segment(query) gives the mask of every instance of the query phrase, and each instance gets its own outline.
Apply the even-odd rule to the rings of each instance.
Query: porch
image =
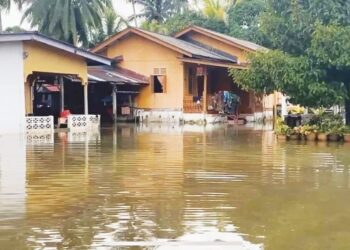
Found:
[[[138,95],[141,88],[148,85],[148,78],[135,72],[117,67],[118,68],[106,67],[97,67],[88,67],[89,86],[88,91],[89,101],[89,109],[91,112],[101,114],[101,120],[105,123],[110,123],[120,121],[129,122],[135,120],[135,115],[136,111],[135,106],[135,97]]]
[[[73,114],[81,115],[84,114],[88,114],[87,84],[84,84],[83,80],[79,75],[69,74],[63,74],[51,72],[32,72],[27,78],[25,85],[26,109],[26,116],[53,116],[56,125],[61,112],[68,109]]]
[[[233,80],[228,73],[229,66],[221,65],[207,65],[199,63],[192,63],[186,62],[184,65],[185,78],[184,87],[183,108],[184,116],[193,117],[189,114],[220,115],[235,119],[244,119],[248,120],[256,114],[264,111],[264,105],[263,96],[254,94],[254,92],[242,90]]]

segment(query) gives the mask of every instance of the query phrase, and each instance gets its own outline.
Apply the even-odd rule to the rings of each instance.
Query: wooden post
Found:
[[[87,115],[89,114],[89,108],[88,104],[89,106],[88,99],[88,84],[87,82],[84,86],[84,114]]]
[[[208,78],[207,69],[205,66],[204,71],[204,83],[203,100],[203,113],[206,114],[207,114],[208,101],[207,100],[208,84]]]
[[[113,103],[113,119],[116,124],[117,120],[117,88],[115,84],[113,87],[112,93]]]
[[[64,106],[65,101],[64,94],[64,83],[63,76],[59,76],[60,92],[60,96],[61,106],[60,108],[62,113],[64,110],[64,108],[65,104]]]

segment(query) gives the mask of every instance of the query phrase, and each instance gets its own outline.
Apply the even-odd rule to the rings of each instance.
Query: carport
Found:
[[[94,113],[98,113],[102,115],[102,120],[106,122],[126,121],[130,121],[134,119],[135,97],[139,94],[140,88],[147,86],[149,82],[148,78],[135,72],[118,67],[114,68],[106,66],[96,66],[94,67],[89,67],[88,70],[89,85],[88,94],[90,101],[89,109]]]

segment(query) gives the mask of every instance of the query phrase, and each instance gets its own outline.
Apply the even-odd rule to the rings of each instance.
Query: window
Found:
[[[153,73],[153,74],[151,77],[153,92],[154,93],[165,93],[166,91],[166,68],[154,68]]]
[[[166,76],[164,75],[155,75],[151,76],[152,83],[153,93],[165,93],[166,91]]]

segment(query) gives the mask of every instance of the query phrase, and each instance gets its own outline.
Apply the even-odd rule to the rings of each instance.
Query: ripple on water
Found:
[[[350,249],[350,234],[347,229],[350,222],[350,216],[348,212],[350,191],[349,170],[350,163],[349,146],[308,143],[276,142],[273,133],[250,129],[238,129],[234,127],[203,128],[198,132],[188,132],[184,129],[153,129],[125,125],[116,129],[103,129],[100,135],[94,135],[87,138],[61,134],[55,137],[54,143],[48,142],[28,145],[1,143],[0,160],[0,244],[5,249],[38,248],[75,248],[80,249],[103,248],[110,249],[115,247],[137,249],[329,249],[327,239],[332,239],[333,249]]]

